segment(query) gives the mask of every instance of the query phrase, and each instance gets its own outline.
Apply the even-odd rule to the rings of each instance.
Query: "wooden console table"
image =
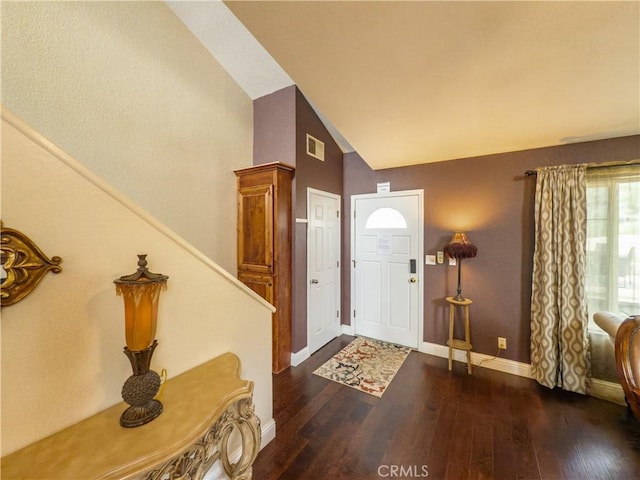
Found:
[[[128,405],[120,403],[59,432],[2,458],[1,469],[3,479],[29,479],[99,479],[104,480],[121,479],[201,479],[219,458],[230,479],[251,479],[252,465],[259,451],[261,439],[260,421],[255,415],[252,400],[253,382],[239,379],[240,361],[233,353],[226,353],[167,381],[162,396],[164,411],[157,419],[140,427],[128,429],[119,425],[120,414]],[[229,439],[234,430],[242,442],[242,455],[235,464],[229,458]]]

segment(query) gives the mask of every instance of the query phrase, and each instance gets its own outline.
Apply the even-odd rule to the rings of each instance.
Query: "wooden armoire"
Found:
[[[238,193],[237,253],[238,257],[238,279],[277,308],[272,318],[272,369],[275,374],[290,366],[292,343],[292,183],[294,167],[276,162],[236,170]]]

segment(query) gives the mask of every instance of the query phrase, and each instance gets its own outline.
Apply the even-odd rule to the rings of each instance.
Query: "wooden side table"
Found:
[[[446,344],[449,346],[448,369],[452,371],[452,365],[453,349],[466,350],[467,358],[467,364],[468,374],[472,373],[471,353],[472,347],[470,340],[469,306],[473,302],[469,299],[457,300],[453,297],[446,297],[446,300],[449,304],[449,338]],[[463,340],[454,338],[454,329],[455,311],[456,307],[462,307],[464,313],[465,335],[465,339]]]

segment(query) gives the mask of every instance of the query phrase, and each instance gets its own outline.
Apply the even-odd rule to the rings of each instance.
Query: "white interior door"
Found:
[[[352,302],[353,308],[352,317],[356,334],[411,347],[418,348],[422,333],[423,266],[421,261],[423,249],[422,233],[423,229],[423,190],[352,196]]]
[[[308,321],[308,341],[309,355],[336,337],[339,331],[340,311],[340,196],[313,189],[308,189],[307,202],[308,210],[307,267],[308,291],[307,313]]]

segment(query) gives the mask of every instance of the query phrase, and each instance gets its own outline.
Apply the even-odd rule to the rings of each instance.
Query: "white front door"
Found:
[[[309,188],[307,198],[308,213],[307,264],[308,293],[307,312],[308,347],[310,355],[333,339],[338,336],[340,320],[340,269],[339,265],[340,255],[340,196],[333,194]]]
[[[352,320],[355,324],[356,334],[418,349],[422,331],[423,266],[421,261],[423,249],[423,190],[352,196]]]

